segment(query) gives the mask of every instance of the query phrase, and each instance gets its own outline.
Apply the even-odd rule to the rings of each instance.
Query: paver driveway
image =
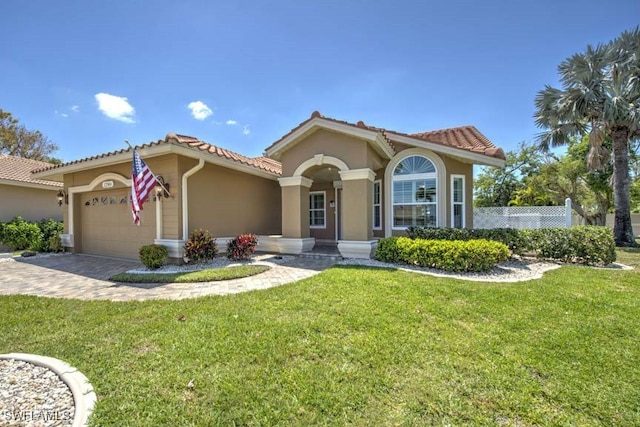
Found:
[[[37,258],[0,259],[0,295],[20,294],[89,300],[97,299],[119,301],[157,299],[180,299],[211,295],[223,295],[273,287],[310,277],[333,265],[334,261],[296,258],[284,263],[278,264],[264,262],[272,267],[269,271],[250,277],[225,281],[176,284],[117,284],[107,280],[111,275],[141,266],[140,262],[109,258],[75,254]]]

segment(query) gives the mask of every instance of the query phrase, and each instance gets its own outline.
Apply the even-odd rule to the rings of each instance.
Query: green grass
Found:
[[[204,282],[228,280],[247,277],[259,274],[269,270],[271,267],[264,265],[243,265],[221,268],[209,269],[190,272],[170,273],[146,273],[142,274],[120,273],[110,277],[111,281],[123,283],[185,283]]]
[[[617,262],[633,267],[635,271],[640,272],[640,248],[617,248],[616,252],[617,254]],[[640,240],[636,240],[637,243],[640,244]]]
[[[90,379],[99,397],[92,425],[109,426],[263,426],[404,425],[589,426],[640,425],[640,327],[640,276],[634,271],[617,271],[568,266],[546,273],[544,279],[518,283],[477,283],[390,270],[340,266],[300,282],[263,291],[178,301],[115,302],[66,300],[21,296],[0,296],[0,352],[27,352],[57,357],[79,368]],[[185,386],[193,378],[195,389]]]

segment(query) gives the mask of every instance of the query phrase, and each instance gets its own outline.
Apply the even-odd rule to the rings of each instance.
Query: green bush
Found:
[[[529,245],[527,240],[521,230],[508,228],[486,229],[436,228],[414,227],[408,227],[407,232],[408,236],[413,239],[417,238],[429,240],[448,240],[465,241],[479,239],[499,242],[505,244],[513,254],[521,255],[525,252],[529,250]]]
[[[417,238],[413,239],[406,237],[392,237],[379,240],[375,258],[385,262],[404,263],[449,271],[466,272],[478,272],[490,270],[498,263],[509,258],[509,249],[503,243],[478,239],[466,241],[458,240],[428,240]]]
[[[18,216],[2,227],[2,242],[13,250],[21,250],[31,248],[37,248],[41,243],[41,231],[37,224],[25,221],[23,218]]]
[[[551,228],[535,230],[526,230],[525,235],[530,239],[532,248],[538,258],[578,263],[588,265],[606,265],[616,261],[615,242],[613,232],[609,227],[587,226],[577,226],[570,228]]]
[[[50,252],[62,252],[64,251],[64,247],[62,245],[62,241],[60,236],[58,235],[54,235],[49,237],[48,243]]]
[[[152,269],[156,269],[166,264],[168,256],[168,250],[165,246],[153,244],[151,245],[146,245],[141,247],[139,251],[139,256],[142,263],[148,268]]]
[[[43,219],[39,222],[37,224],[41,232],[40,247],[36,248],[35,247],[31,248],[42,252],[59,252],[59,250],[55,250],[51,247],[52,237],[58,237],[59,240],[59,234],[63,233],[63,223],[50,218],[48,219]],[[53,241],[58,242],[54,238]]]
[[[253,234],[243,234],[229,241],[227,245],[227,258],[234,260],[248,260],[253,253],[255,252],[255,248],[257,244],[257,237]]]
[[[198,230],[194,230],[187,241],[184,246],[185,255],[188,259],[190,261],[197,263],[212,260],[218,253],[217,245],[214,238],[206,231],[200,229]]]

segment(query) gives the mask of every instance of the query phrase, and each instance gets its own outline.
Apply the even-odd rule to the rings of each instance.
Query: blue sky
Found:
[[[56,156],[68,161],[125,147],[124,138],[136,144],[162,139],[169,132],[184,133],[253,157],[317,110],[330,117],[383,127],[408,133],[472,124],[504,150],[515,149],[520,141],[531,141],[537,132],[532,119],[534,96],[546,84],[557,85],[556,67],[562,60],[592,44],[607,41],[640,23],[639,0],[473,1],[301,1],[97,1],[3,0],[0,53],[0,108],[11,112],[29,128],[40,130],[61,147]]]

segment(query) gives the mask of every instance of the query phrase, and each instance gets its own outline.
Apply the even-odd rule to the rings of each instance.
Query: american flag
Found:
[[[132,211],[134,223],[139,226],[140,222],[139,212],[143,209],[143,204],[149,193],[154,189],[156,180],[154,175],[134,149],[133,152],[131,197],[132,205]]]

